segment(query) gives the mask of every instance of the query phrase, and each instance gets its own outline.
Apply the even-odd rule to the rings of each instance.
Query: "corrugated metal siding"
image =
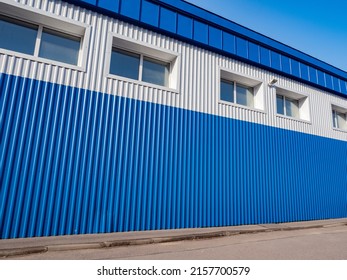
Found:
[[[1,148],[0,237],[5,238],[137,230],[235,225],[346,217],[347,213],[346,166],[347,142],[339,141],[222,117],[101,93],[8,75],[0,74]]]
[[[273,40],[212,14],[183,2],[169,3],[170,6],[164,5],[162,2],[150,0],[105,0],[101,1],[97,0],[70,0],[70,2],[83,6],[84,2],[89,4],[88,7],[100,11],[99,7],[111,14],[124,16],[129,19],[137,21],[140,24],[144,24],[149,28],[153,28],[162,32],[168,33],[172,36],[182,38],[197,45],[202,45],[206,48],[211,48],[215,51],[224,53],[258,66],[267,69],[287,75],[294,79],[300,79],[328,90],[339,94],[343,96],[347,96],[347,89],[346,84],[347,73],[341,70]]]
[[[332,129],[331,112],[331,103],[347,108],[347,99],[314,88],[281,76],[182,42],[140,27],[101,15],[83,8],[59,1],[37,0],[32,2],[20,1],[19,2],[36,8],[39,13],[53,14],[92,26],[87,63],[86,72],[55,66],[37,61],[0,54],[0,69],[3,73],[72,86],[98,92],[102,92],[170,106],[252,122],[341,140],[347,141],[347,134],[336,130]],[[180,85],[178,93],[149,86],[134,82],[129,82],[106,77],[105,71],[109,66],[105,64],[105,52],[107,45],[107,37],[110,32],[132,39],[142,44],[147,44],[159,49],[168,50],[180,54]],[[264,96],[265,108],[263,112],[246,108],[217,103],[219,96],[219,72],[220,67],[260,80],[264,82]],[[268,82],[274,78],[278,79],[278,85],[288,89],[308,96],[311,110],[311,123],[276,116],[275,103],[275,90],[267,86]]]
[[[216,226],[343,217],[347,216],[347,143],[346,133],[333,130],[331,126],[331,103],[346,107],[346,100],[246,64],[117,20],[59,1],[19,1],[47,14],[53,13],[92,26],[86,72],[56,66],[0,53],[0,238],[168,228]],[[105,50],[108,31],[157,47],[179,53],[181,57],[180,86],[178,93],[144,85],[105,77]],[[309,95],[312,123],[276,117],[274,104],[275,91],[265,86],[265,112],[218,103],[219,67],[266,81],[276,77],[280,86]]]

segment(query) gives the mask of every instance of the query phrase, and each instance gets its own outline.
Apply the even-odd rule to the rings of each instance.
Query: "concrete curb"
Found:
[[[48,248],[44,246],[39,246],[37,247],[30,247],[24,248],[10,249],[0,250],[0,258],[6,258],[16,256],[22,256],[26,255],[35,254],[44,253],[48,251]]]
[[[28,247],[8,249],[0,249],[0,258],[4,259],[16,256],[20,256],[43,253],[50,251],[64,251],[73,250],[96,249],[108,248],[124,246],[130,246],[154,244],[162,243],[175,242],[189,240],[209,239],[243,234],[250,234],[267,232],[300,230],[309,229],[329,227],[347,226],[347,223],[343,222],[344,223],[338,223],[294,226],[277,224],[267,225],[259,225],[260,229],[234,229],[218,231],[198,233],[185,234],[172,236],[162,237],[140,238],[112,240],[108,241],[87,243],[71,244],[50,245],[33,247]]]

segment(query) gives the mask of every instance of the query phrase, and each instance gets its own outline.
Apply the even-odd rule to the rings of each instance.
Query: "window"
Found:
[[[109,37],[110,43],[110,58],[106,57],[109,61],[110,66],[106,75],[114,75],[145,83],[172,89],[177,91],[178,87],[178,73],[179,55],[170,51],[161,49],[126,38],[111,33]]]
[[[168,63],[162,62],[157,60],[144,57],[143,60],[143,65],[142,80],[145,82],[151,83],[164,86],[168,86],[168,78],[170,66]]]
[[[140,54],[133,53],[119,49],[115,48],[112,51],[111,60],[110,73],[116,75],[132,79],[154,84],[166,87],[168,87],[168,81],[170,69],[170,64],[159,60],[150,58]]]
[[[27,54],[34,54],[38,28],[37,26],[6,17],[0,15],[0,48],[11,50]]]
[[[347,130],[347,109],[345,109],[335,106],[333,106],[332,110],[333,126],[334,128],[343,130]]]
[[[279,114],[287,116],[296,118],[300,118],[299,113],[299,104],[298,100],[292,99],[288,97],[280,95],[277,95],[276,98],[277,110],[277,114]]]
[[[310,114],[308,98],[306,95],[300,94],[296,92],[291,91],[287,89],[276,86],[276,110],[277,114],[285,117],[294,118],[299,120],[310,121]]]
[[[111,57],[111,60],[110,73],[120,76],[136,80],[139,79],[140,56],[140,55],[132,53],[117,49],[113,49]]]
[[[15,19],[3,16],[0,16],[0,36],[2,39],[0,42],[0,47],[9,50],[23,53],[53,60],[65,63],[77,65],[78,61],[81,39],[61,32],[49,29],[40,25],[36,25]]]
[[[221,82],[220,97],[221,100],[238,104],[250,107],[254,107],[254,91],[252,87],[247,86],[234,82],[236,81],[232,81],[224,80],[222,78]]]
[[[232,103],[257,109],[264,110],[264,103],[263,82],[247,76],[242,76],[226,70],[221,69],[221,77],[219,91],[219,100],[222,102]]]
[[[40,57],[54,60],[70,64],[78,65],[78,60],[80,45],[80,38],[69,35],[56,31],[45,28],[43,28],[41,38],[41,42],[39,50],[39,55]]]

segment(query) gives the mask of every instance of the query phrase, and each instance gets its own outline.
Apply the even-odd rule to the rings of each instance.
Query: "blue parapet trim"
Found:
[[[116,0],[113,4],[111,0],[63,0],[124,20],[164,34],[210,50],[283,75],[344,97],[347,96],[345,88],[337,85],[347,82],[347,72],[326,63],[281,43],[263,35],[203,9],[185,1],[169,0]],[[330,75],[332,80],[336,80],[334,84],[322,80],[314,75],[308,75],[307,72],[321,71],[323,74]],[[260,51],[259,61],[254,51],[257,47]]]
[[[197,227],[205,227],[284,222],[347,217],[347,142],[191,111],[112,95],[4,74],[0,74],[0,238],[11,238],[41,236]]]

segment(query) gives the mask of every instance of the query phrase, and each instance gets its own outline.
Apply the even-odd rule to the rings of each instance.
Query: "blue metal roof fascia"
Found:
[[[226,33],[232,34],[239,38],[243,38],[250,43],[254,42],[261,47],[268,49],[273,52],[291,59],[292,62],[299,61],[303,64],[310,66],[311,70],[317,71],[321,70],[325,82],[325,77],[328,73],[341,81],[340,85],[340,90],[335,90],[330,84],[330,88],[326,83],[317,82],[304,78],[300,75],[299,77],[292,73],[287,73],[282,69],[277,69],[271,66],[264,65],[260,61],[256,62],[247,57],[244,58],[235,52],[234,53],[218,48],[212,46],[207,42],[202,42],[191,36],[191,38],[178,34],[176,28],[176,32],[170,32],[163,29],[158,26],[146,23],[141,16],[143,8],[143,0],[133,0],[139,2],[138,20],[124,15],[121,9],[122,0],[118,0],[117,8],[113,10],[108,9],[108,7],[102,8],[100,4],[103,1],[111,1],[109,0],[63,0],[98,12],[145,28],[186,42],[197,46],[238,60],[293,79],[346,98],[347,94],[347,78],[345,78],[340,75],[335,74],[314,64],[308,63],[307,61],[298,59],[294,56],[288,55],[286,52],[280,51],[268,45],[260,43],[244,35],[240,35],[232,30],[225,28],[210,21],[206,21],[186,11],[181,10],[168,4],[158,0],[146,0],[147,3],[152,3],[171,10],[178,15],[182,15],[191,18],[194,22],[197,21],[205,23],[208,31],[209,27],[214,27],[219,29]],[[197,9],[203,10],[208,14],[226,21],[229,21],[195,6],[191,5]],[[126,3],[131,9],[130,0],[126,0]],[[164,1],[170,2],[169,0]]]
[[[292,47],[271,38],[241,25],[223,17],[195,5],[184,0],[149,0],[151,1],[164,3],[171,6],[171,8],[180,10],[180,12],[184,12],[192,15],[193,16],[197,17],[201,20],[206,21],[223,29],[226,29],[232,32],[268,46],[274,49],[274,50],[278,50],[299,59],[312,64],[330,72],[333,74],[338,75],[342,77],[347,79],[347,72],[332,65],[316,58]]]

